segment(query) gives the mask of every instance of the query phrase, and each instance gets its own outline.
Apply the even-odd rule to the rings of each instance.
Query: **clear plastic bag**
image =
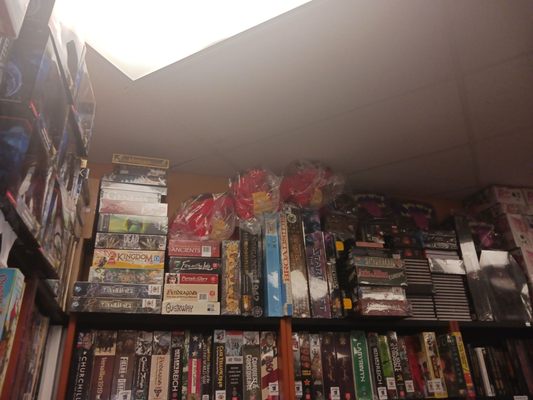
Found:
[[[236,217],[233,198],[228,193],[205,194],[194,196],[183,202],[176,212],[171,221],[169,232],[170,239],[216,240],[224,240],[228,239],[232,236],[235,229]]]
[[[319,208],[332,201],[343,191],[344,185],[344,179],[340,176],[336,174],[329,168],[318,162],[317,161],[294,161],[287,167],[282,180],[280,188],[280,195],[283,202],[292,203],[301,207],[314,208]]]
[[[280,202],[279,188],[281,179],[270,171],[260,168],[253,168],[240,173],[230,180],[230,191],[234,198],[236,214],[240,220],[246,221],[250,221],[264,213],[274,212],[278,211]]]

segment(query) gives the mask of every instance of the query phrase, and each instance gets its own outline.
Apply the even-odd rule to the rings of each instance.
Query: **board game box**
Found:
[[[276,336],[276,332],[264,331],[260,333],[261,365],[261,383],[262,399],[267,400],[279,400],[280,393],[279,390],[279,378],[278,355]]]
[[[352,358],[355,382],[356,398],[360,400],[373,400],[373,388],[367,342],[365,332],[361,331],[351,331],[351,340]]]
[[[368,344],[370,355],[372,374],[373,372],[373,380],[378,398],[380,400],[388,400],[388,390],[386,378],[383,371],[381,358],[379,350],[378,334],[374,332],[369,332],[367,337],[368,339]]]
[[[109,233],[101,232],[97,232],[95,240],[95,248],[132,250],[155,251],[165,251],[166,247],[166,236],[158,235],[130,234]]]
[[[167,188],[163,187],[143,185],[130,184],[124,183],[101,181],[100,186],[100,190],[109,190],[126,191],[133,192],[148,193],[157,194],[161,196],[167,196]]]
[[[218,302],[218,285],[204,284],[165,284],[163,298],[165,300],[176,300],[190,302],[201,302],[205,301],[212,302]]]
[[[114,298],[77,297],[72,297],[70,308],[70,311],[75,312],[93,312],[116,313],[155,314],[161,313],[161,300],[157,299],[136,299]]]
[[[161,314],[180,315],[220,315],[220,302],[214,302],[204,301],[200,302],[196,301],[164,300],[162,307]]]
[[[202,400],[210,400],[212,397],[212,354],[213,336],[210,334],[206,335],[203,335],[202,352],[202,358],[201,381],[201,396]]]
[[[292,332],[291,340],[292,344],[292,351],[294,370],[295,377],[294,378],[295,392],[295,396],[297,400],[301,400],[303,397],[303,389],[302,374],[301,361],[300,342],[299,333],[295,332]]]
[[[280,250],[282,297],[283,314],[286,316],[293,316],[293,302],[291,278],[290,260],[289,247],[288,230],[287,215],[282,212],[277,215],[279,215],[279,240]]]
[[[77,335],[77,340],[75,346],[73,359],[74,371],[69,382],[69,388],[68,399],[87,399],[90,386],[91,376],[93,361],[93,342],[95,333],[91,331],[80,331]]]
[[[89,399],[99,399],[110,398],[114,364],[116,351],[117,331],[100,330],[102,331],[95,331],[94,346],[93,369],[91,380]]]
[[[166,216],[162,217],[158,217],[135,215],[111,214],[105,214],[99,214],[97,230],[101,232],[120,233],[153,234],[151,235],[166,235],[168,231],[168,219]]]
[[[320,398],[325,399],[323,372],[322,362],[321,339],[320,334],[309,334],[310,346],[310,351],[312,379],[312,394],[313,398]]]
[[[135,359],[135,348],[137,340],[138,332],[129,330],[120,330],[117,337],[116,352],[113,375],[111,394],[111,400],[121,400],[125,398],[132,398],[132,393],[133,375]]]
[[[214,349],[213,350],[213,391],[215,400],[226,400],[225,370],[226,357],[225,353],[226,330],[215,330],[213,336]]]
[[[201,357],[202,353],[203,337],[200,333],[191,333],[190,335],[188,365],[188,374],[187,397],[189,399],[199,399],[201,396],[201,375],[202,361]]]
[[[132,399],[134,400],[147,399],[150,379],[150,371],[153,341],[153,332],[144,331],[140,331],[137,337],[135,349],[135,354],[133,378],[132,391]]]
[[[167,181],[166,170],[158,168],[140,167],[121,165],[116,165],[112,172],[105,175],[102,179],[104,181],[121,183],[142,185],[167,186]]]
[[[114,214],[136,215],[160,217],[167,217],[168,211],[168,205],[164,203],[144,202],[120,200],[101,199],[99,205],[99,213]]]
[[[243,379],[244,383],[244,393],[243,400],[249,400],[260,399],[262,395],[261,388],[261,360],[260,339],[259,332],[255,331],[243,331],[243,367],[244,375]]]
[[[154,284],[163,285],[164,279],[164,269],[146,269],[108,268],[103,268],[91,267],[89,271],[89,282],[100,283],[112,283],[135,284]]]
[[[221,258],[204,258],[170,257],[168,265],[168,271],[171,273],[213,273],[220,274],[221,270]]]
[[[171,331],[171,355],[170,368],[169,391],[169,400],[177,400],[181,399],[182,387],[183,354],[184,350],[185,336],[189,333],[184,331]]]
[[[309,288],[311,311],[311,316],[315,318],[331,318],[331,306],[329,294],[326,267],[326,260],[324,240],[322,232],[317,231],[311,234],[307,234],[305,237],[307,263],[307,271],[309,282]]]
[[[326,255],[326,270],[328,285],[329,295],[331,306],[331,313],[333,318],[341,318],[343,315],[343,310],[340,287],[338,279],[337,269],[335,236],[326,232],[324,235],[324,240]]]
[[[405,382],[398,343],[398,338],[396,332],[392,331],[388,331],[386,336],[388,341],[394,376],[399,398],[402,399],[406,398],[407,394]]]
[[[95,249],[92,262],[92,266],[98,268],[128,268],[132,269],[136,268],[159,269],[163,269],[164,267],[165,253],[160,251],[121,250],[117,249]]]
[[[190,240],[174,239],[170,238],[168,242],[168,255],[171,257],[196,257],[217,258],[221,257],[221,244],[217,241],[204,241]]]
[[[403,269],[387,268],[376,267],[356,266],[356,273],[358,284],[368,285],[397,286],[407,286],[405,272]]]
[[[221,286],[221,315],[240,315],[241,313],[240,305],[241,295],[240,257],[239,241],[228,240],[222,242],[222,270],[223,268]]]
[[[106,297],[123,298],[123,299],[130,298],[148,298],[161,299],[162,293],[162,285],[138,284],[124,284],[102,283],[94,283],[82,281],[79,281],[74,283],[73,292],[73,296],[82,297],[98,297],[102,298]]]
[[[265,291],[265,310],[266,316],[273,317],[280,317],[284,315],[283,308],[283,298],[281,276],[281,269],[280,246],[278,232],[278,225],[279,221],[278,214],[264,214],[263,254],[265,273],[267,279],[264,279]]]
[[[351,356],[351,346],[349,333],[343,332],[339,332],[335,334],[336,341],[335,345],[337,354],[336,377],[340,387],[341,399],[355,399],[355,393],[354,380]]]
[[[226,399],[237,400],[243,400],[243,393],[243,335],[243,331],[226,331],[226,344],[225,348],[226,360]]]
[[[340,393],[340,388],[337,383],[336,374],[336,360],[335,337],[333,332],[323,332],[321,335],[321,347],[322,355],[321,359],[322,363],[323,379],[325,398],[329,400],[341,400]]]
[[[167,400],[168,396],[170,372],[170,358],[171,332],[163,331],[155,331],[153,334],[153,342],[150,372],[149,395],[147,400]]]
[[[378,347],[380,358],[381,366],[384,378],[386,383],[387,389],[387,393],[388,397],[392,399],[396,399],[399,397],[395,378],[394,369],[390,352],[387,336],[383,335],[378,335]]]
[[[162,199],[162,195],[159,193],[154,193],[129,190],[110,189],[101,188],[100,193],[100,200],[107,199],[111,200],[124,201],[148,202],[153,203],[160,203]]]
[[[155,158],[151,157],[133,155],[114,153],[112,156],[112,164],[120,164],[124,165],[142,167],[164,169],[168,169],[170,164],[168,159]]]

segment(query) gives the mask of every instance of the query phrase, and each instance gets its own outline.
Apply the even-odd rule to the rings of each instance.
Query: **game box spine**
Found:
[[[340,388],[341,398],[344,399],[355,399],[355,392],[353,372],[351,356],[351,346],[349,333],[341,332],[335,333],[336,341],[335,345],[337,353],[337,363],[336,367],[337,377]]]
[[[225,372],[226,357],[225,352],[226,332],[223,330],[215,330],[213,336],[214,347],[213,352],[213,390],[214,400],[226,400]]]
[[[373,380],[378,400],[387,400],[388,398],[387,382],[383,371],[379,348],[378,334],[374,332],[369,332],[367,336],[371,362],[373,376]]]
[[[170,371],[170,356],[171,332],[163,331],[155,331],[153,334],[153,344],[151,362],[150,380],[149,387],[149,393],[148,400],[164,400],[168,399],[168,395]]]
[[[196,333],[191,333],[189,346],[188,369],[187,399],[192,400],[196,400],[200,399],[201,393],[202,360],[202,347],[203,335]]]
[[[411,399],[417,397],[416,394],[415,387],[409,363],[407,349],[404,337],[398,336],[398,349],[402,371],[405,384],[406,398]]]
[[[222,263],[223,269],[221,287],[221,315],[241,315],[240,301],[241,291],[240,260],[239,241],[228,240],[222,242]]]
[[[93,364],[93,369],[91,379],[89,400],[109,399],[111,394],[111,389],[116,348],[117,335],[117,331],[96,331],[95,338]]]
[[[241,314],[244,316],[251,316],[253,300],[252,299],[252,275],[251,268],[252,258],[251,254],[253,250],[251,249],[254,245],[253,234],[245,230],[240,230],[240,250],[241,272]]]
[[[428,394],[424,375],[420,361],[422,351],[420,345],[420,339],[416,336],[401,336],[405,345],[408,363],[409,368],[413,384],[414,391],[413,398],[421,398],[428,397]]]
[[[295,400],[299,400],[303,399],[303,391],[302,374],[301,359],[300,342],[299,333],[293,332],[291,337],[292,347],[292,351],[294,370]]]
[[[202,400],[211,400],[212,396],[212,354],[213,336],[210,334],[203,336],[202,351],[202,365],[201,388],[201,396]]]
[[[368,355],[368,349],[366,337],[364,331],[351,331],[351,338],[352,360],[353,366],[356,396],[356,399],[361,400],[374,400],[374,395],[370,367],[370,361]]]
[[[383,335],[378,335],[378,347],[382,369],[386,384],[388,397],[391,399],[398,399],[399,397],[395,378],[394,369],[390,352],[387,336]]]
[[[311,399],[312,397],[313,386],[312,371],[311,357],[310,350],[310,337],[308,332],[300,332],[299,335],[300,361],[301,373],[302,381],[303,399]]]
[[[95,248],[132,250],[155,251],[165,251],[166,247],[166,236],[160,235],[128,234],[97,232],[95,239]]]
[[[218,302],[218,284],[205,284],[165,284],[163,295],[164,300],[173,300],[195,302],[206,302],[204,301],[214,302]]]
[[[287,216],[282,212],[278,214],[279,216],[279,235],[280,251],[281,273],[282,295],[283,312],[285,316],[293,316],[293,299],[291,279],[290,254],[289,249],[289,242]]]
[[[305,243],[309,289],[311,312],[311,316],[315,318],[331,318],[331,306],[328,288],[328,284],[326,272],[326,260],[323,233],[318,231],[305,236]]]
[[[181,399],[186,400],[187,398],[189,383],[189,356],[191,337],[191,333],[188,331],[186,331],[183,349],[182,365],[182,371],[181,375],[182,379],[182,390]]]
[[[252,248],[251,257],[252,287],[252,298],[253,302],[252,307],[252,316],[257,317],[262,317],[265,313],[265,294],[264,281],[266,278],[263,273],[263,245],[262,234],[255,235],[255,244]]]
[[[134,370],[133,374],[132,395],[132,400],[148,400],[148,392],[150,379],[151,359],[153,343],[153,332],[141,331],[137,338],[135,350]]]
[[[459,359],[460,361],[461,369],[464,379],[468,398],[475,398],[476,394],[468,360],[464,344],[461,333],[457,331],[451,333],[452,335]]]
[[[137,340],[138,332],[129,330],[118,330],[116,351],[111,394],[111,400],[132,399],[132,392],[133,374],[135,358],[135,345]]]
[[[438,350],[438,345],[435,333],[433,332],[421,332],[420,337],[423,351],[428,362],[428,367],[430,379],[427,383],[429,393],[438,398],[444,398],[448,397],[444,380],[440,364],[440,356]]]
[[[340,393],[340,389],[337,382],[336,365],[336,360],[335,337],[333,332],[323,332],[321,335],[322,365],[325,399],[328,400],[341,400]]]
[[[138,215],[156,217],[167,217],[168,211],[168,205],[164,203],[129,201],[122,200],[100,199],[98,213],[110,214]]]
[[[321,342],[321,338],[319,334],[309,334],[310,344],[310,356],[311,360],[312,382],[312,398],[319,399],[324,399],[325,397],[324,387],[323,368],[322,359]]]
[[[506,388],[503,381],[501,372],[497,365],[495,361],[493,350],[491,347],[485,347],[484,355],[486,363],[487,368],[489,372],[489,376],[490,376],[493,383],[495,394],[499,397],[503,397],[507,396]]]
[[[365,266],[355,266],[358,284],[385,286],[407,286],[407,282],[405,272],[403,269],[396,268],[369,267]]]
[[[459,378],[457,375],[451,353],[451,347],[448,339],[452,337],[445,334],[437,337],[440,359],[440,364],[443,372],[443,376],[446,386],[449,397],[459,397]]]
[[[182,390],[182,380],[183,358],[185,335],[185,331],[172,331],[171,334],[170,373],[169,384],[169,400],[181,400]]]
[[[165,300],[162,303],[162,307],[161,314],[166,315],[220,315],[220,302],[211,302],[207,301],[203,302],[193,301]]]
[[[504,353],[506,356],[510,364],[509,368],[513,370],[516,376],[517,385],[519,388],[519,393],[523,394],[528,393],[527,378],[527,373],[522,367],[520,363],[519,354],[516,347],[511,339],[505,339],[505,349]],[[533,384],[533,380],[531,383]]]
[[[171,257],[184,257],[221,258],[221,244],[217,241],[208,241],[190,240],[174,239],[170,238],[168,242],[168,255]]]
[[[243,400],[243,335],[242,331],[226,331],[226,344],[225,348],[226,360],[226,398],[233,400]]]
[[[112,214],[103,214],[99,214],[97,229],[99,232],[120,233],[151,234],[149,235],[166,235],[168,231],[168,219],[166,216],[162,217],[156,217],[136,215]]]
[[[157,299],[134,299],[112,298],[77,297],[72,297],[70,310],[76,312],[93,312],[116,313],[149,314],[157,314],[161,313],[161,300]]]
[[[467,349],[470,361],[471,371],[476,393],[480,397],[485,397],[485,393],[483,385],[483,380],[481,376],[481,371],[479,363],[476,352],[475,352],[474,348],[471,344],[467,344]]]
[[[324,232],[324,239],[326,259],[326,270],[331,308],[331,313],[333,318],[342,318],[343,314],[343,309],[342,305],[340,288],[338,279],[336,258],[335,237],[333,234]]]
[[[209,273],[220,274],[221,270],[221,262],[220,258],[212,258],[200,257],[196,258],[188,257],[169,257],[168,272],[173,273]]]
[[[87,400],[90,388],[91,376],[93,361],[94,332],[80,331],[77,336],[76,346],[74,350],[73,362],[74,370],[71,376],[69,387],[69,392],[66,399],[73,400]]]
[[[309,288],[307,273],[306,256],[303,227],[301,215],[301,211],[292,207],[286,207],[284,211],[286,216],[289,250],[290,277],[292,293],[293,309],[293,316],[303,318],[310,317]]]
[[[99,268],[127,268],[132,269],[136,268],[159,269],[163,269],[164,267],[165,253],[160,251],[121,250],[119,249],[95,249],[92,264],[92,266]]]
[[[483,386],[484,391],[487,397],[495,397],[496,394],[493,383],[488,373],[485,357],[485,348],[481,347],[475,347],[474,350],[479,366],[480,371],[481,379]]]
[[[142,167],[153,168],[168,169],[170,164],[168,159],[165,159],[149,157],[132,155],[117,153],[113,153],[112,158],[112,164],[119,164],[128,165],[136,167]]]
[[[102,283],[94,283],[82,281],[79,281],[74,284],[72,295],[78,297],[95,297],[104,298],[109,297],[113,298],[130,299],[146,298],[161,299],[162,291],[162,285],[140,284],[124,284]]]
[[[261,388],[261,369],[260,365],[261,361],[260,340],[259,332],[253,331],[245,331],[243,334],[243,377],[244,387],[243,400],[249,400],[260,399],[262,395]]]
[[[398,342],[398,338],[396,332],[392,331],[388,331],[386,336],[388,341],[394,375],[398,395],[400,399],[405,399],[407,395],[404,375],[403,374],[403,370],[401,362]]]
[[[160,193],[138,192],[130,190],[105,188],[101,188],[100,193],[100,200],[105,199],[115,200],[122,201],[129,201],[150,202],[157,203],[161,202],[162,196]]]
[[[280,249],[278,231],[278,219],[277,214],[267,214],[264,216],[263,255],[264,268],[265,304],[265,315],[271,317],[280,317],[284,316],[283,307],[282,284],[281,279],[281,264]]]
[[[89,271],[89,282],[98,283],[143,284],[154,284],[163,285],[164,277],[164,270],[160,269],[137,269],[115,268],[101,268],[91,267]]]
[[[279,383],[279,376],[278,355],[276,333],[269,331],[264,331],[260,333],[261,375],[261,398],[264,400],[279,400],[280,396]]]
[[[459,346],[458,348],[456,337],[452,334],[447,334],[447,340],[449,345],[451,357],[453,364],[453,366],[457,379],[456,381],[459,388],[459,395],[462,397],[468,397],[469,392],[466,379],[466,375],[463,369],[461,356],[459,352]]]

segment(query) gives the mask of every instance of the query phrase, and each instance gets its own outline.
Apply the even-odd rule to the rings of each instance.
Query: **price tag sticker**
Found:
[[[211,257],[211,246],[207,246],[203,245],[201,247],[201,256],[204,257]]]

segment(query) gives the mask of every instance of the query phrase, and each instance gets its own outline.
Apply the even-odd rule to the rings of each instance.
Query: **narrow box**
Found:
[[[89,399],[94,400],[110,398],[113,373],[113,368],[115,359],[117,335],[117,331],[110,331],[104,330],[95,332],[94,346],[93,369],[91,381]]]
[[[222,242],[222,264],[223,268],[221,286],[221,315],[240,315],[241,313],[240,305],[241,287],[240,264],[240,260],[239,241],[226,240]]]
[[[175,300],[191,302],[218,302],[218,285],[198,284],[200,285],[192,284],[171,284],[165,283],[164,289],[163,300]]]
[[[131,398],[132,396],[133,377],[135,358],[135,349],[138,333],[137,331],[126,330],[118,331],[116,350],[116,354],[114,366],[111,396],[111,400],[121,400],[125,398]]]
[[[153,332],[144,331],[140,331],[137,337],[135,349],[135,354],[133,378],[132,393],[132,399],[147,399],[150,379],[150,372],[153,343]]]
[[[243,380],[243,332],[239,331],[226,331],[226,345],[225,349],[226,359],[226,399],[243,399],[243,387],[244,389]]]
[[[164,299],[161,314],[178,315],[220,315],[220,302],[201,302],[170,300],[165,300]]]
[[[220,251],[220,242],[216,241],[199,241],[191,240],[169,239],[168,244],[168,255],[172,257],[198,257],[217,258],[221,256]]]
[[[279,377],[278,356],[276,336],[276,332],[263,331],[260,338],[261,342],[261,383],[262,399],[267,400],[279,400],[280,393],[279,392]]]
[[[170,257],[169,260],[168,270],[172,273],[213,273],[220,274],[221,270],[221,260],[218,258],[199,258],[177,257]]]
[[[264,228],[263,244],[265,275],[264,283],[265,287],[265,297],[266,315],[270,317],[280,317],[284,315],[283,308],[281,273],[281,263],[278,230],[278,214],[264,214]]]
[[[260,339],[259,332],[255,331],[243,331],[243,367],[244,374],[243,378],[244,384],[244,393],[243,400],[249,400],[260,399],[262,395],[261,388],[261,362]]]
[[[315,318],[331,318],[331,306],[328,288],[328,284],[326,272],[326,261],[324,240],[322,232],[318,231],[307,235],[305,237],[307,264],[307,268],[310,290],[311,316]]]
[[[168,398],[170,364],[170,354],[171,332],[161,331],[155,331],[153,334],[153,342],[151,362],[149,392],[148,400],[167,400]]]

